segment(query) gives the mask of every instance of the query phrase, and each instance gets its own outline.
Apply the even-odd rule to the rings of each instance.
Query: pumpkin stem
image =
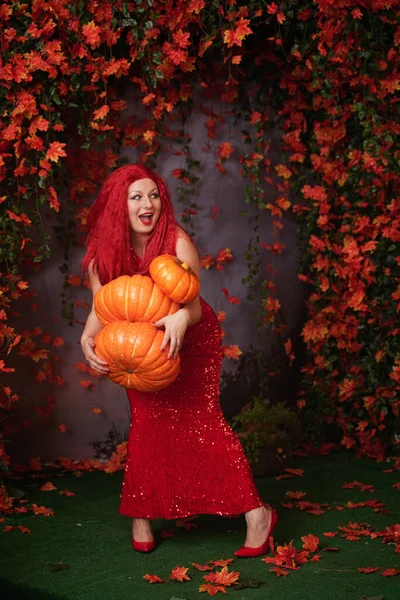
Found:
[[[187,271],[190,269],[190,265],[189,267],[188,263],[184,262],[182,262],[181,265],[182,268]]]

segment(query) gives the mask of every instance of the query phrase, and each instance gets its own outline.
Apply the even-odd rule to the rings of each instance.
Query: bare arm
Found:
[[[84,330],[81,336],[81,346],[86,359],[92,368],[102,374],[106,374],[108,371],[106,363],[99,358],[97,356],[94,351],[94,339],[97,334],[103,327],[96,314],[94,308],[94,297],[101,285],[99,280],[93,269],[92,262],[89,266],[88,271],[93,297],[92,307],[87,319]]]
[[[177,256],[181,261],[186,262],[200,279],[200,262],[198,254],[193,244],[187,239],[182,237],[178,237],[176,245],[176,252]],[[188,321],[188,326],[192,325],[199,321],[201,317],[201,308],[199,295],[193,301],[187,304],[180,309],[187,317]]]
[[[163,341],[161,347],[163,351],[169,341],[170,345],[168,358],[175,358],[180,350],[187,328],[200,320],[202,311],[199,296],[184,306],[174,314],[163,318],[154,324],[158,327],[165,326],[165,332]],[[176,253],[178,258],[189,265],[199,278],[200,275],[200,261],[196,250],[190,240],[182,237],[178,237],[176,248]]]

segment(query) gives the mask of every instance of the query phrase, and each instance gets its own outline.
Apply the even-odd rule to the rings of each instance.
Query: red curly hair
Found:
[[[167,185],[163,179],[150,169],[141,164],[131,164],[119,168],[112,172],[103,185],[87,216],[88,234],[86,243],[87,251],[82,261],[82,268],[86,271],[93,260],[93,269],[97,274],[102,285],[124,274],[146,273],[152,260],[158,255],[166,253],[175,255],[175,248],[178,228],[182,229],[174,215],[173,207]],[[143,257],[139,264],[135,260],[131,251],[130,234],[130,226],[127,203],[128,191],[129,186],[136,181],[145,178],[153,180],[157,185],[161,201],[161,211],[156,226],[150,236]]]

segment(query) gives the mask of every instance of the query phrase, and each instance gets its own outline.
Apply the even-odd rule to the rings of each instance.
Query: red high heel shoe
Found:
[[[269,539],[278,521],[278,516],[275,510],[267,504],[263,505],[270,510],[271,514],[270,527],[268,533],[264,542],[259,547],[255,547],[243,546],[238,550],[234,552],[234,555],[238,557],[256,557],[261,556],[268,553],[269,549]]]
[[[155,540],[153,539],[152,541],[146,542],[140,542],[136,541],[132,536],[132,543],[133,547],[136,551],[143,552],[150,552],[154,550],[155,548]]]

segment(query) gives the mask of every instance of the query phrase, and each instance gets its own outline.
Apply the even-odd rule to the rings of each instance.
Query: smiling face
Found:
[[[153,231],[155,227],[161,212],[161,200],[156,183],[152,179],[147,178],[136,181],[129,186],[128,191],[128,200],[127,198],[129,219],[131,227],[134,233],[141,234],[149,234]]]

